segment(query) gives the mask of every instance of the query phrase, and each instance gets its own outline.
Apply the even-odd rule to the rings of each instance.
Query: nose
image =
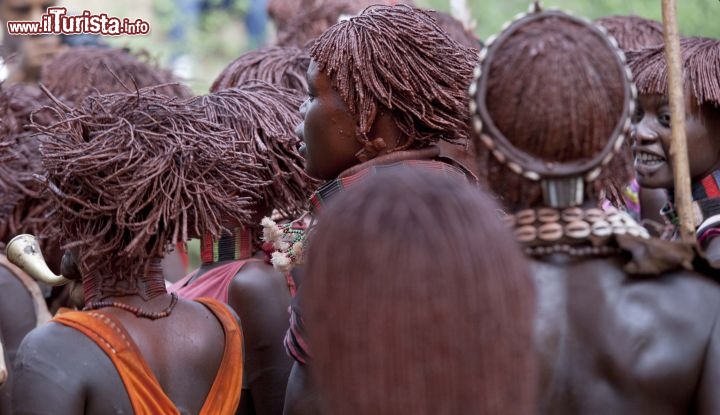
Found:
[[[658,140],[659,136],[647,123],[644,119],[637,123],[632,130],[632,134],[635,140],[635,145],[652,144]]]

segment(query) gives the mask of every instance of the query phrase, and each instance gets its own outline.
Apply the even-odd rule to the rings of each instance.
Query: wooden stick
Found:
[[[685,108],[684,91],[676,8],[676,0],[662,0],[662,10],[664,29],[665,52],[668,71],[668,88],[671,113],[671,137],[670,155],[673,168],[675,204],[679,219],[679,231],[681,240],[685,242],[696,242],[695,221],[692,208],[691,182],[685,128]]]

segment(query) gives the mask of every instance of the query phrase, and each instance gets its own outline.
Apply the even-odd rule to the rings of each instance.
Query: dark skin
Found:
[[[244,372],[243,391],[238,414],[280,414],[283,408],[285,389],[293,360],[284,351],[283,339],[288,328],[288,307],[290,303],[290,294],[285,277],[263,261],[246,263],[232,280],[228,289],[228,304],[238,315],[243,323],[242,327],[244,343]],[[228,263],[228,260],[210,264],[203,264],[189,283],[211,269]],[[253,218],[253,223],[259,223],[263,216],[268,216],[271,212],[270,208],[262,207],[257,210],[264,213]],[[259,251],[253,256],[257,259],[264,259],[264,252]],[[230,227],[240,225],[236,223]]]
[[[720,414],[720,397],[716,393],[720,377],[720,329],[715,325],[720,309],[720,287],[708,278],[689,272],[670,272],[657,277],[641,278],[628,276],[622,269],[623,262],[620,258],[572,259],[565,255],[557,254],[533,262],[538,298],[537,342],[540,358],[540,414],[658,414]]]
[[[644,220],[648,220],[660,225],[664,223],[664,219],[660,213],[663,206],[667,203],[668,199],[667,192],[663,189],[655,189],[640,187],[639,192],[640,210],[641,208],[640,217]],[[649,230],[654,231],[651,227]],[[659,237],[659,234],[654,235]]]
[[[57,323],[50,323],[33,330],[22,343],[16,364],[17,375],[13,399],[15,414],[37,414],[41,413],[68,414],[100,413],[105,414],[133,413],[126,391],[114,366],[101,349],[80,332]],[[180,299],[169,317],[152,321],[117,308],[103,308],[102,312],[118,319],[128,331],[165,392],[182,414],[199,413],[216,375],[223,355],[224,334],[220,323],[204,305]],[[119,301],[150,311],[160,311],[170,303],[170,294],[163,294],[145,302],[140,296],[110,297],[109,301]]]
[[[319,397],[315,386],[312,381],[307,367],[296,362],[293,365],[285,397],[286,404],[282,414],[287,415],[317,415],[321,413],[320,406],[321,408]]]
[[[300,112],[304,119],[295,132],[304,142],[299,151],[306,157],[306,171],[309,175],[322,180],[332,180],[344,171],[362,162],[358,155],[363,150],[374,157],[392,152],[395,147],[406,140],[397,126],[390,111],[379,111],[367,136],[368,141],[376,144],[361,144],[357,137],[357,120],[349,111],[347,105],[332,84],[332,79],[319,70],[316,62],[312,60],[307,71],[308,91],[309,98],[301,105]],[[310,381],[308,368],[295,362],[292,368],[285,395],[284,415],[305,415],[316,414],[320,412],[314,386]]]
[[[669,103],[667,97],[655,94],[638,96],[638,109],[633,119],[634,147],[636,155],[635,167],[639,184],[643,187],[669,189],[674,189],[672,165],[670,159],[671,125]],[[686,133],[691,180],[696,182],[720,168],[720,111],[706,106],[698,108],[692,101],[690,94],[686,92]],[[714,238],[706,248],[706,256],[715,264],[720,264],[720,238]]]
[[[243,332],[245,343],[245,364],[246,382],[249,394],[243,393],[243,401],[251,399],[253,409],[242,414],[280,414],[283,407],[285,388],[293,360],[284,352],[283,339],[288,327],[288,316],[287,311],[290,301],[290,294],[284,276],[262,261],[246,264],[232,281],[229,290],[228,305],[236,311],[243,321]]]
[[[0,331],[2,335],[1,339],[4,349],[6,363],[9,377],[5,384],[0,388],[0,414],[8,414],[12,413],[11,399],[14,377],[12,369],[12,363],[15,359],[22,339],[36,326],[36,317],[32,298],[22,282],[7,269],[0,265]]]
[[[362,162],[357,155],[362,149],[373,157],[392,152],[395,147],[406,140],[395,123],[390,111],[380,111],[367,135],[369,141],[375,143],[363,145],[357,138],[357,122],[340,95],[333,86],[330,78],[318,69],[317,63],[312,60],[307,71],[308,92],[309,98],[301,105],[300,112],[304,119],[295,131],[304,142],[300,151],[306,158],[306,171],[310,176],[323,180],[331,180],[347,169]]]

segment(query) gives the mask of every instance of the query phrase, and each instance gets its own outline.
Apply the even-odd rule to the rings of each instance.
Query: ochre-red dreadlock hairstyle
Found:
[[[192,99],[191,103],[205,110],[207,118],[234,131],[235,136],[231,143],[236,150],[253,155],[259,164],[254,173],[258,179],[266,184],[257,189],[260,198],[256,203],[276,209],[286,217],[293,218],[298,217],[304,209],[311,192],[317,187],[317,183],[306,174],[303,166],[304,160],[298,151],[299,139],[294,132],[295,127],[302,121],[298,109],[303,99],[294,91],[278,87],[259,81],[247,82],[236,88],[226,89]],[[258,223],[245,222],[244,226],[254,226]]]
[[[596,155],[607,145],[617,124],[622,120],[625,92],[627,81],[624,71],[619,69],[617,52],[608,47],[602,38],[587,27],[552,16],[543,19],[532,21],[516,29],[497,50],[489,69],[482,75],[488,77],[487,105],[490,116],[500,131],[517,148],[547,162],[565,162],[587,160]],[[513,210],[539,205],[543,201],[541,185],[515,174],[487,153],[479,153],[480,160],[488,162],[488,182],[494,192],[502,196],[506,206]],[[629,181],[633,174],[630,152],[622,152],[615,156],[597,179],[585,186],[586,199],[599,201],[603,191],[608,193],[606,197],[617,203],[621,200],[620,191]],[[484,146],[477,140],[478,147]]]
[[[31,121],[48,126],[52,121],[50,111],[41,109],[51,101],[37,88],[23,83],[0,88],[0,162],[0,238],[0,246],[19,233],[30,233],[38,236],[46,224],[46,213],[52,203],[41,195],[43,187],[35,177],[36,174],[43,174],[38,140],[30,127]]]
[[[664,44],[663,31],[663,27],[661,22],[632,15],[626,16],[620,16],[616,15],[599,18],[593,22],[607,29],[608,33],[614,37],[623,51],[637,50],[650,47]]]
[[[157,67],[151,60],[148,52],[131,53],[128,49],[91,47],[74,47],[55,57],[43,66],[40,81],[54,95],[71,106],[79,104],[88,95],[106,94],[116,92],[132,92],[139,88],[160,86],[156,92],[171,97],[189,97],[191,94],[188,88],[183,85],[168,71]]]
[[[320,398],[327,406],[328,414],[358,415],[433,414],[529,414],[535,412],[535,359],[533,345],[534,288],[526,261],[509,231],[495,213],[499,207],[472,185],[460,179],[410,168],[377,174],[347,192],[337,194],[322,213],[309,241],[302,304],[306,312],[307,337],[313,352],[313,370]]]
[[[72,110],[59,108],[55,111],[61,121],[47,127],[38,127],[49,139],[43,141],[41,149],[50,192],[55,208],[51,213],[51,232],[64,238],[65,248],[78,247],[76,259],[84,277],[98,282],[103,295],[125,295],[137,292],[137,281],[154,276],[156,261],[163,257],[167,246],[207,232],[218,238],[222,230],[222,219],[248,220],[250,213],[248,207],[259,195],[256,190],[266,184],[256,178],[254,158],[236,148],[234,131],[222,127],[206,119],[205,109],[161,94],[150,87],[133,92],[90,96]]]
[[[428,12],[402,5],[394,6],[371,6],[360,15],[334,25],[321,35],[310,49],[311,56],[318,64],[318,69],[330,78],[333,85],[348,107],[350,113],[357,118],[359,140],[364,143],[377,115],[383,107],[390,109],[395,122],[408,141],[395,149],[420,148],[442,140],[453,142],[468,138],[467,88],[471,79],[476,53],[449,38]]]
[[[720,115],[720,40],[700,37],[689,37],[681,40],[680,45],[682,60],[685,90],[691,94],[690,103],[698,108],[716,111]],[[667,96],[668,75],[663,46],[659,46],[640,51],[628,53],[628,60],[635,78],[635,82],[640,94],[657,94]]]
[[[213,83],[210,89],[211,93],[224,89],[242,86],[243,83],[253,80],[264,81],[273,85],[293,90],[303,98],[308,90],[306,74],[310,61],[310,55],[304,50],[294,47],[271,46],[250,51],[243,54],[228,65],[220,74]]]

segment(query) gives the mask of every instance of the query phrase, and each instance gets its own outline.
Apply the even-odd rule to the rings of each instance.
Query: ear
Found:
[[[376,157],[381,153],[388,147],[386,141],[381,137],[377,137],[371,140],[363,140],[363,148],[355,154],[356,158],[361,162],[365,162]]]

